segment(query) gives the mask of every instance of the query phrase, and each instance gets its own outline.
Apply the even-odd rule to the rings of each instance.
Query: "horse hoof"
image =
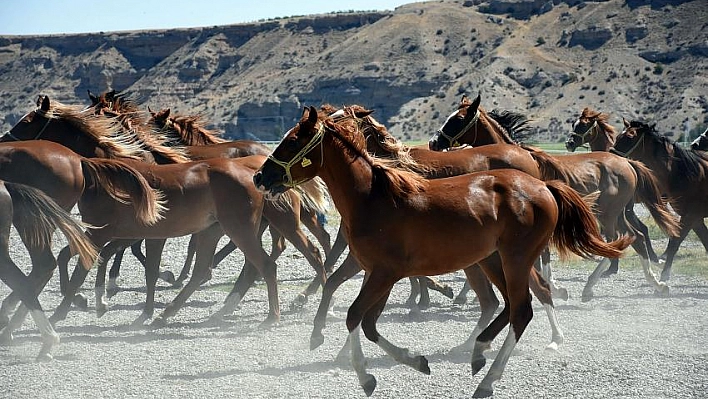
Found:
[[[662,272],[660,277],[660,281],[666,283],[664,282],[668,282],[670,278],[670,274],[668,273],[664,273]]]
[[[491,389],[478,387],[473,395],[473,398],[484,398],[491,397],[493,394],[493,390]]]
[[[418,303],[418,308],[421,310],[425,310],[430,308],[430,302],[428,301],[422,301]]]
[[[109,299],[116,295],[120,290],[118,286],[114,286],[116,287],[108,287],[106,291],[106,294]]]
[[[593,299],[594,295],[593,291],[591,290],[584,290],[581,297],[581,302],[587,302]]]
[[[546,346],[545,351],[549,353],[554,353],[558,352],[559,344],[556,342],[551,342]]]
[[[167,270],[159,273],[159,278],[164,281],[170,284],[175,284],[176,280],[174,275],[171,271]]]
[[[96,314],[98,318],[101,318],[109,310],[109,306],[107,304],[103,303],[99,303],[96,307]]]
[[[76,294],[73,299],[72,303],[80,309],[85,311],[88,307],[88,301],[86,297],[82,294]]]
[[[153,328],[163,328],[167,326],[167,322],[166,319],[161,316],[156,318],[150,323],[150,326]]]
[[[279,317],[272,317],[270,316],[267,318],[262,322],[260,324],[258,327],[260,329],[269,329],[274,326],[279,322]]]
[[[453,289],[451,287],[447,286],[445,286],[443,290],[441,292],[444,296],[450,299],[453,299],[454,295]]]
[[[45,362],[50,362],[53,360],[53,356],[49,353],[48,352],[46,353],[41,352],[36,358],[35,361],[38,362],[47,363]]]
[[[376,378],[372,375],[370,374],[366,374],[365,379],[365,381],[361,383],[361,385],[367,397],[371,396],[376,388],[377,384]]]
[[[668,297],[670,294],[670,290],[669,286],[665,284],[661,284],[656,290],[655,292],[657,296],[664,297]]]
[[[310,350],[314,350],[320,346],[324,343],[324,336],[321,334],[317,334],[313,333],[311,336],[310,341]]]
[[[486,365],[486,358],[482,357],[482,358],[474,360],[471,363],[472,370],[472,374],[475,375]]]
[[[427,375],[430,375],[431,373],[427,359],[423,356],[417,356],[418,366],[416,369],[421,372]]]
[[[302,309],[309,299],[302,293],[297,295],[293,301],[292,301],[290,306],[291,310],[293,310]]]
[[[453,301],[454,304],[458,305],[462,305],[466,303],[467,301],[467,297],[462,295],[458,295]]]

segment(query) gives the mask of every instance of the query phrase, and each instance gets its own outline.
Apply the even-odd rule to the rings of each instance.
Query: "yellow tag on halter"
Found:
[[[458,141],[454,141],[452,144],[452,147],[458,147],[462,145],[458,142]]]
[[[307,158],[303,158],[301,164],[302,167],[306,167],[311,165],[313,163]]]

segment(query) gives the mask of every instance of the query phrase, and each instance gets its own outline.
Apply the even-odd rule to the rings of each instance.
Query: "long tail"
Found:
[[[5,182],[6,187],[12,198],[14,211],[13,217],[15,226],[22,239],[27,244],[43,248],[50,247],[53,232],[57,229],[61,230],[67,238],[72,252],[79,255],[83,267],[89,270],[98,258],[98,251],[84,232],[82,224],[71,216],[68,212],[59,206],[41,190],[20,184]]]
[[[674,215],[668,208],[666,202],[662,197],[656,178],[648,167],[636,160],[628,160],[636,172],[638,179],[637,189],[635,193],[638,200],[647,207],[650,213],[657,224],[668,236],[678,236],[680,227],[678,219]]]
[[[132,204],[140,221],[146,225],[151,225],[162,219],[165,208],[162,192],[152,188],[142,175],[138,171],[122,162],[110,159],[86,158],[82,160],[84,176],[89,183],[87,187],[92,183],[96,188],[100,187],[113,198],[119,202]]]
[[[589,259],[593,255],[610,258],[617,258],[621,256],[623,250],[633,242],[634,237],[624,235],[613,242],[607,243],[602,239],[598,225],[589,207],[578,193],[567,185],[559,181],[551,181],[545,183],[555,198],[559,212],[559,217],[551,241],[561,256],[566,256],[570,252]]]

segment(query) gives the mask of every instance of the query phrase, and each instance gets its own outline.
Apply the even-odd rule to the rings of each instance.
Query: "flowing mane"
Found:
[[[677,169],[674,175],[678,178],[691,182],[701,181],[706,178],[707,160],[693,151],[682,148],[678,143],[674,142],[667,137],[658,133],[654,126],[650,126],[644,122],[632,121],[629,126],[636,128],[643,133],[659,144],[657,147],[655,155],[663,162],[668,165],[674,165]]]
[[[527,124],[531,121],[526,115],[516,112],[505,110],[494,109],[486,114],[490,117],[492,123],[497,125],[497,130],[508,144],[515,144],[521,142],[530,135],[530,126]],[[484,113],[482,109],[480,108],[481,112]]]
[[[616,131],[614,127],[608,123],[609,118],[609,114],[596,111],[587,107],[583,109],[580,117],[585,118],[596,121],[601,130],[605,136],[607,142],[614,146],[615,141]]]
[[[184,116],[178,115],[176,116],[168,116],[164,121],[164,127],[163,131],[168,134],[174,136],[170,138],[175,139],[183,145],[194,146],[198,146],[215,144],[228,142],[220,137],[218,133],[208,129],[204,125],[202,115]]]
[[[331,117],[327,114],[320,116],[320,120],[332,135],[337,138],[334,144],[343,151],[347,151],[355,157],[363,159],[372,169],[372,191],[377,191],[387,196],[395,203],[411,194],[419,193],[426,188],[426,180],[416,173],[404,170],[396,169],[392,166],[391,160],[376,157],[369,154],[366,149],[366,144],[355,115],[351,108],[344,108],[346,117]]]

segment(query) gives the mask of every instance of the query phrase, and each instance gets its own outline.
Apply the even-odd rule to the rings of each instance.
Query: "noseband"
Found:
[[[581,145],[586,144],[591,144],[596,138],[597,140],[597,135],[595,135],[593,139],[589,141],[585,140],[597,131],[594,130],[597,128],[597,121],[596,119],[593,123],[584,133],[580,134],[573,131],[570,135],[571,138],[579,137],[580,139]]]
[[[321,146],[325,131],[325,125],[321,123],[320,127],[307,145],[306,145],[288,162],[277,160],[272,154],[268,156],[268,159],[280,166],[285,170],[286,181],[282,183],[283,186],[292,188],[309,180],[309,178],[296,181],[293,180],[291,172],[291,167],[299,162],[302,167],[310,166],[313,162],[305,156],[310,153],[319,144],[322,153],[323,149]],[[322,167],[323,157],[321,153],[321,165]]]
[[[465,134],[475,125],[475,137],[472,142],[476,141],[477,132],[476,127],[476,123],[479,119],[480,115],[480,111],[478,109],[470,122],[459,132],[455,135],[451,136],[445,133],[442,128],[438,129],[437,133],[441,136],[445,138],[449,141],[451,147],[460,147],[461,145],[458,140]]]
[[[35,114],[39,115],[47,119],[44,125],[37,134],[32,140],[36,140],[39,139],[48,126],[52,119],[46,112],[41,110],[42,109],[37,109],[36,111],[35,109]],[[12,134],[10,130],[7,130],[4,135],[5,137],[9,137],[15,141],[22,141],[24,140],[18,138]]]

